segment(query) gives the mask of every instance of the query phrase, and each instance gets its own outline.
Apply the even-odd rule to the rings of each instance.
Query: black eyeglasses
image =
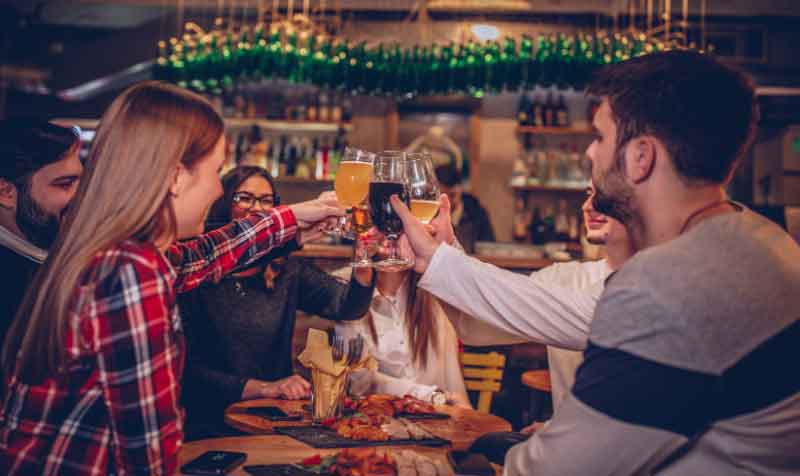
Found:
[[[242,209],[250,209],[254,207],[257,202],[260,203],[262,208],[265,209],[270,207],[280,205],[280,197],[276,194],[268,194],[258,197],[257,197],[250,193],[246,192],[236,192],[233,196],[233,202]]]

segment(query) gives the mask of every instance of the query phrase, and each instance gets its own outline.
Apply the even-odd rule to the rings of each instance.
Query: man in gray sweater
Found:
[[[758,114],[754,90],[749,79],[705,55],[681,50],[642,56],[601,71],[589,91],[604,98],[593,122],[597,137],[586,152],[593,163],[593,179],[596,189],[595,208],[625,224],[639,253],[608,279],[592,321],[585,357],[572,390],[547,428],[509,450],[504,467],[505,475],[625,475],[629,474],[700,475],[800,474],[800,381],[786,363],[800,362],[800,248],[781,228],[726,198],[724,188],[753,137]],[[439,243],[431,240],[399,201],[394,200],[416,257],[417,271],[436,266]]]

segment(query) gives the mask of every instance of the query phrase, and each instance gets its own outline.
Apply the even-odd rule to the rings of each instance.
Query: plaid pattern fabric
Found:
[[[0,419],[0,474],[48,475],[171,474],[176,472],[177,454],[182,442],[182,410],[179,405],[180,381],[183,368],[183,338],[175,300],[176,293],[188,291],[207,280],[217,280],[238,265],[245,265],[293,238],[296,231],[295,217],[287,207],[278,207],[268,214],[253,215],[197,238],[176,244],[163,254],[150,243],[127,241],[97,254],[84,274],[69,311],[69,327],[66,334],[67,359],[64,370],[35,385],[24,384],[16,375],[10,376]]]

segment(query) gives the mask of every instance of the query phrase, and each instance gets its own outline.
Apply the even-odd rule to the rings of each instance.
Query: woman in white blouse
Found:
[[[347,338],[360,334],[364,336],[367,350],[378,362],[378,371],[363,370],[354,374],[351,389],[355,394],[374,393],[385,393],[401,396],[408,394],[423,400],[436,403],[448,402],[460,406],[470,407],[464,383],[459,360],[458,338],[442,307],[435,297],[417,287],[418,276],[411,271],[401,272],[378,272],[374,297],[369,312],[362,320],[336,323],[336,333]]]

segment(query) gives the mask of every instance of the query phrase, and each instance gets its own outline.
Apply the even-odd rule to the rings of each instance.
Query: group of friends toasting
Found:
[[[223,120],[202,97],[158,82],[140,83],[121,94],[104,114],[85,165],[78,160],[76,132],[44,122],[3,122],[0,191],[0,253],[15,293],[3,292],[3,403],[0,412],[0,470],[5,474],[170,474],[176,471],[178,452],[184,439],[226,434],[221,414],[229,403],[252,398],[308,398],[311,385],[292,371],[292,339],[297,309],[335,321],[337,334],[364,336],[379,368],[353,377],[353,391],[409,394],[431,401],[469,406],[458,361],[458,340],[471,345],[535,342],[547,345],[554,390],[554,418],[519,435],[490,435],[484,447],[511,474],[798,474],[800,464],[800,381],[784,365],[800,358],[800,248],[782,229],[725,196],[724,189],[753,138],[759,111],[749,78],[700,53],[673,51],[642,56],[601,70],[588,89],[603,100],[593,120],[596,137],[586,152],[593,165],[593,183],[582,209],[589,239],[607,246],[602,261],[559,263],[525,277],[470,258],[456,240],[448,195],[438,196],[433,172],[426,157],[351,150],[337,176],[336,190],[309,202],[285,205],[269,173],[253,166],[235,169],[219,181],[225,146]],[[350,228],[357,234],[355,259],[344,277],[335,278],[289,253],[327,232],[346,233]],[[375,256],[366,242],[387,238]],[[349,227],[340,224],[348,207],[354,208]],[[365,226],[367,209],[378,232]]]

